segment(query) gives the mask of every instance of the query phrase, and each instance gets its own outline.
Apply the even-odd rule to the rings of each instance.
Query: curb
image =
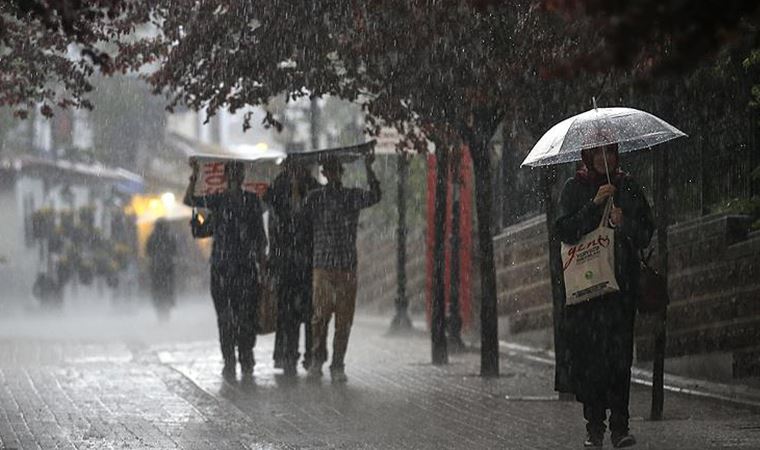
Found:
[[[685,377],[666,373],[664,377],[664,391],[719,401],[741,406],[760,411],[760,390],[746,386],[738,385],[732,385]],[[555,363],[555,357],[554,352],[520,344],[512,343],[500,340],[499,345],[500,351],[509,356],[517,356],[541,364],[554,367]],[[631,370],[631,380],[634,384],[651,387],[653,375],[651,371],[634,366]]]

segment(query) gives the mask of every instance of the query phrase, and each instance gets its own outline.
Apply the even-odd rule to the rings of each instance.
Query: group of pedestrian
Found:
[[[380,185],[372,169],[373,155],[364,157],[369,190],[343,187],[341,180],[344,170],[340,160],[333,156],[322,162],[322,173],[328,183],[322,186],[310,175],[308,167],[286,158],[281,172],[273,181],[262,198],[243,189],[244,167],[242,163],[230,162],[225,165],[226,190],[220,193],[200,196],[193,194],[199,170],[195,164],[184,200],[186,205],[211,211],[203,222],[195,216],[191,222],[194,237],[214,237],[211,259],[211,293],[216,311],[221,350],[224,362],[223,376],[234,379],[238,361],[243,375],[253,374],[257,305],[260,294],[260,280],[266,275],[274,283],[277,305],[274,363],[287,376],[296,376],[299,357],[300,328],[304,325],[305,348],[302,363],[311,379],[322,377],[322,367],[328,358],[326,345],[328,322],[335,316],[335,330],[331,372],[333,382],[345,382],[344,360],[354,313],[356,296],[356,235],[360,210],[378,202],[381,196]],[[263,217],[268,210],[269,234],[267,238]]]

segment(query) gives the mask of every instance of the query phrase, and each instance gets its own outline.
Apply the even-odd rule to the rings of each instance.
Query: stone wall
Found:
[[[672,226],[669,231],[669,281],[672,301],[668,313],[668,332],[667,353],[668,358],[719,353],[731,355],[733,376],[760,375],[760,232],[749,233],[746,217],[715,214]],[[551,290],[548,273],[548,249],[545,216],[538,216],[506,229],[495,240],[499,311],[507,325],[510,337],[517,340],[537,333],[550,334],[552,323]],[[640,316],[637,323],[637,360],[642,361],[652,360],[653,318]]]
[[[541,215],[507,228],[499,235],[494,238],[494,249],[496,270],[498,306],[499,314],[508,317],[509,334],[517,334],[527,331],[552,327],[551,286],[549,280],[549,272],[548,241],[545,216]]]
[[[668,358],[713,352],[733,352],[737,363],[736,372],[740,373],[752,364],[748,357],[760,347],[760,232],[748,233],[748,222],[745,217],[720,215],[708,216],[672,227],[669,233],[669,259],[670,269],[669,284],[672,301],[668,311],[668,343],[666,349]],[[639,359],[647,360],[652,358],[652,322],[643,318],[639,323],[637,346]]]
[[[742,216],[715,214],[672,226],[669,231],[669,281],[672,299],[668,312],[668,327],[667,357],[675,364],[682,365],[682,356],[697,362],[701,356],[712,362],[702,364],[735,377],[760,375],[760,232],[749,232],[747,219]],[[552,341],[552,312],[547,235],[545,217],[541,215],[507,228],[494,239],[500,331],[503,338],[549,346]],[[359,244],[359,304],[391,315],[396,294],[396,246],[395,233],[384,236],[364,235]],[[416,232],[408,237],[407,288],[412,312],[424,312],[425,260],[424,233]],[[653,325],[651,317],[639,316],[637,320],[636,354],[639,362],[651,361],[653,345]],[[473,280],[473,293],[477,309],[479,281]],[[725,368],[715,368],[714,361],[721,361]]]

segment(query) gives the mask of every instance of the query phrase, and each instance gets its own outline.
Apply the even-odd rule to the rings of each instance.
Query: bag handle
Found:
[[[645,249],[641,249],[639,250],[639,254],[640,262],[646,267],[650,267],[649,262],[654,251],[654,248],[649,248],[647,253],[645,253]]]
[[[600,227],[607,226],[613,205],[613,200],[611,196],[610,196],[607,201],[603,212],[599,226]]]

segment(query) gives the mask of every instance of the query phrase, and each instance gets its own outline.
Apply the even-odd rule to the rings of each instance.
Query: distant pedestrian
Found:
[[[322,364],[327,360],[326,337],[330,318],[335,315],[335,333],[333,341],[333,355],[330,369],[333,382],[347,382],[344,367],[344,361],[354,314],[356,297],[356,275],[357,257],[356,242],[358,221],[360,210],[376,204],[381,198],[380,184],[371,167],[374,155],[366,155],[365,165],[369,190],[343,187],[341,182],[343,168],[338,159],[332,158],[324,163],[322,173],[327,179],[327,185],[310,193],[307,198],[306,207],[314,225],[314,250],[312,331],[313,335],[312,361],[308,376],[313,379],[322,377]]]
[[[227,378],[234,377],[236,372],[235,347],[238,352],[238,359],[243,375],[252,375],[255,362],[253,352],[256,339],[255,324],[258,291],[259,267],[264,265],[266,244],[261,205],[257,195],[243,190],[244,168],[241,163],[232,162],[225,164],[225,177],[228,183],[228,189],[221,193],[202,196],[192,195],[197,176],[198,166],[194,164],[189,186],[184,201],[189,206],[211,209],[211,215],[206,227],[195,225],[197,238],[209,235],[214,237],[211,258],[211,293],[216,311],[221,351],[224,361],[223,375]]]
[[[619,169],[619,157],[617,143],[582,151],[584,166],[566,182],[561,194],[556,229],[560,239],[567,244],[573,244],[598,227],[606,204],[610,196],[614,199],[609,221],[615,232],[615,274],[621,291],[566,307],[566,339],[568,340],[570,383],[578,401],[582,403],[587,432],[586,447],[602,447],[608,411],[612,445],[617,448],[632,446],[636,441],[629,431],[629,398],[633,349],[633,333],[639,272],[639,250],[648,246],[654,229],[650,207],[643,191],[633,178]]]
[[[306,167],[286,159],[282,171],[274,180],[265,195],[264,200],[271,208],[274,216],[270,218],[274,223],[271,239],[269,266],[270,273],[274,275],[278,301],[274,356],[275,367],[281,367],[286,375],[295,375],[299,354],[298,349],[301,324],[305,324],[305,337],[304,366],[307,370],[311,361],[312,340],[311,334],[312,258],[313,241],[312,222],[304,210],[304,202],[308,193],[321,185],[310,175]]]
[[[177,245],[176,238],[172,235],[167,222],[162,218],[155,222],[154,229],[147,241],[146,248],[146,253],[149,259],[149,271],[150,275],[152,300],[160,320],[168,319],[170,310],[175,305],[175,260],[177,252]]]

